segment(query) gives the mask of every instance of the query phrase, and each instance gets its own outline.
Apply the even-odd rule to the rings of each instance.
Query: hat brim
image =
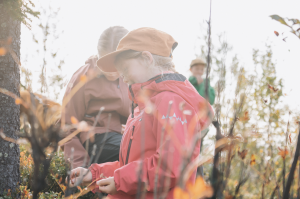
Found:
[[[129,50],[130,49],[121,49],[123,50],[118,50],[108,54],[104,56],[97,60],[97,65],[102,71],[107,72],[117,72],[117,71],[115,67],[115,62],[116,56],[122,52]]]

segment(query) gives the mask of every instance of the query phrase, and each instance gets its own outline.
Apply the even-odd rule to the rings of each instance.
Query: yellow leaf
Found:
[[[189,199],[189,194],[185,191],[183,190],[179,187],[175,187],[174,192],[174,199]]]
[[[73,124],[77,124],[78,122],[78,121],[73,115],[71,118],[71,123]]]
[[[80,81],[85,82],[87,81],[87,79],[86,75],[82,75],[80,78]]]
[[[187,188],[193,199],[196,199],[204,197],[204,198],[209,197],[211,197],[213,195],[213,191],[212,187],[206,184],[203,178],[199,176],[196,180],[195,184],[187,184]]]
[[[2,56],[6,55],[7,51],[4,47],[1,47],[0,50],[0,56]]]
[[[15,100],[15,104],[20,105],[18,104],[22,104],[22,99],[18,98]]]
[[[263,153],[263,149],[260,149],[260,153]]]

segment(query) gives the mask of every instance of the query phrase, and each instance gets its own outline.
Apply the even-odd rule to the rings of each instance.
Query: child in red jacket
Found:
[[[87,173],[83,179],[82,184],[96,183],[96,190],[109,194],[109,198],[118,198],[127,199],[144,197],[148,199],[163,195],[167,198],[173,198],[174,189],[182,173],[181,168],[183,164],[193,160],[199,155],[200,141],[195,142],[196,138],[211,121],[208,115],[212,115],[212,109],[184,76],[175,72],[172,56],[173,51],[178,43],[168,34],[152,28],[140,28],[130,32],[120,41],[116,51],[98,59],[97,64],[103,71],[112,72],[118,71],[125,83],[129,84],[129,97],[137,106],[129,117],[121,143],[119,161],[100,164],[92,164],[89,169],[78,168],[71,171],[71,185],[82,179],[83,174]],[[196,176],[196,170],[188,180],[193,183]],[[191,157],[186,159],[188,153]]]

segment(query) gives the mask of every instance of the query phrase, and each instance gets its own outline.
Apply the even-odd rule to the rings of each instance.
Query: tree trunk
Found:
[[[11,193],[15,193],[16,190],[20,181],[19,160],[19,155],[20,153],[19,146],[13,143],[4,140],[0,138],[0,196],[3,195],[3,191],[10,189]],[[18,138],[16,134],[20,127],[20,106],[15,104],[15,100],[7,95],[0,93],[0,132],[2,128],[5,135],[14,139]],[[19,68],[10,54],[7,52],[5,56],[0,56],[0,87],[5,89],[19,96],[20,76]],[[20,57],[20,32],[21,26],[20,22],[13,19],[4,7],[2,1],[0,1],[0,40],[7,41],[8,37],[12,37],[11,49],[15,52],[19,59]],[[13,198],[19,198],[16,194]]]

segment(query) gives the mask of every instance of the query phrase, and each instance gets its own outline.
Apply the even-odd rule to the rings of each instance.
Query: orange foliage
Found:
[[[7,52],[5,48],[1,47],[0,50],[0,56],[4,56]]]
[[[73,115],[71,118],[71,123],[73,124],[77,124],[78,122],[78,121]]]
[[[286,158],[286,155],[288,155],[288,150],[285,148],[284,150],[279,147],[278,146],[279,152],[278,154],[284,159]]]
[[[205,183],[204,179],[203,178],[199,176],[194,184],[188,182],[186,186],[186,190],[181,189],[180,187],[176,187],[174,190],[174,198],[177,199],[196,199],[210,197],[213,195],[213,188]]]

